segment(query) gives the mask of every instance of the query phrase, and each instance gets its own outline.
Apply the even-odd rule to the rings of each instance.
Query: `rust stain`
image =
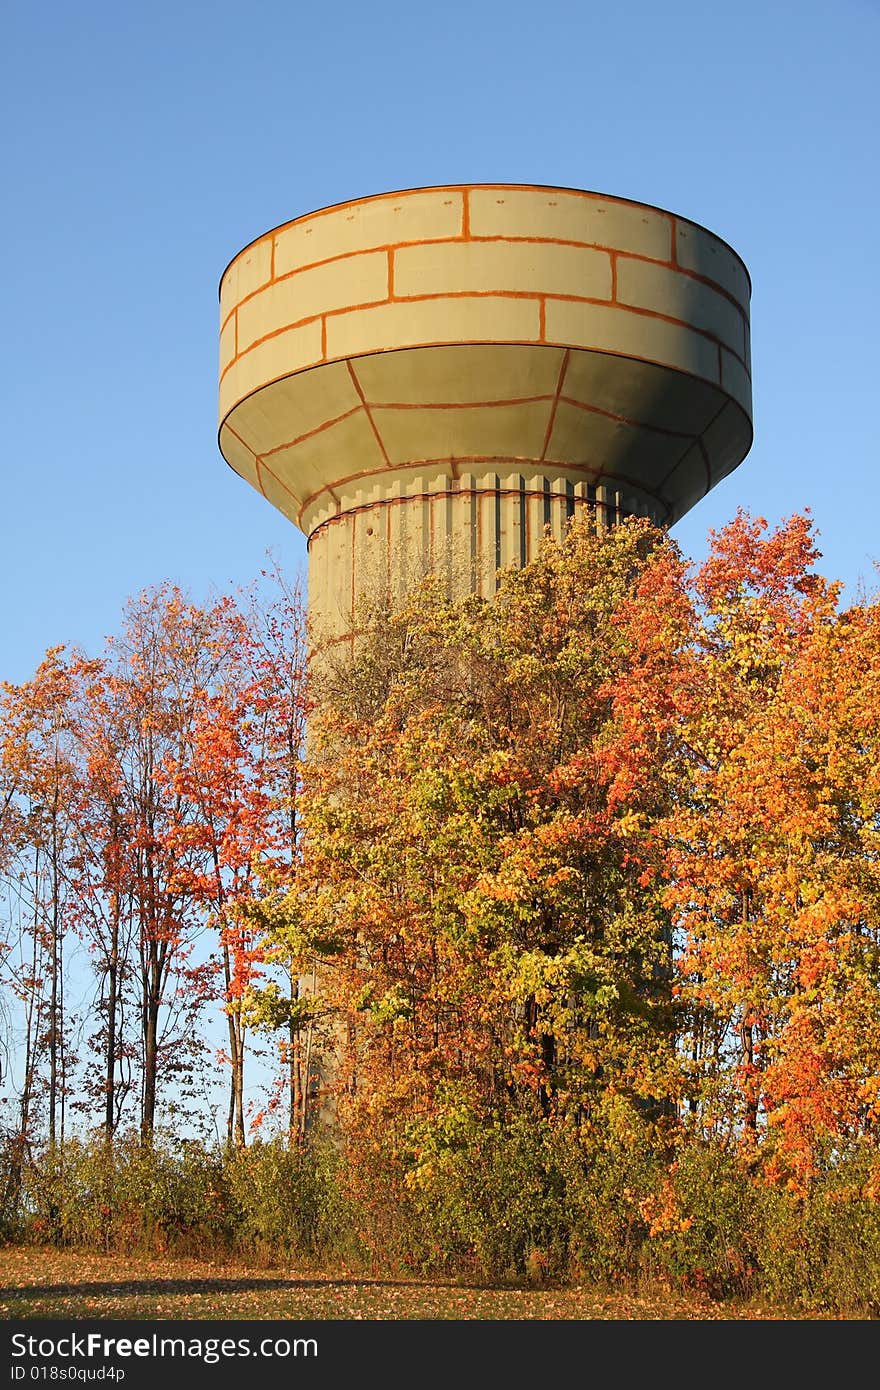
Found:
[[[332,418],[294,438],[264,451],[260,454],[260,459],[267,459],[277,453],[296,446],[323,433],[337,424],[357,413],[362,409],[361,405],[356,405],[339,415]]]
[[[353,384],[362,404],[365,413],[386,465],[391,465],[388,455],[374,420],[353,366],[351,360],[347,360],[346,365]]]
[[[549,401],[554,398],[546,393],[539,395],[501,399],[477,400],[470,402],[440,402],[427,400],[416,402],[397,402],[375,401],[371,402],[371,409],[404,411],[413,410],[448,410],[493,409]]]
[[[679,274],[706,284],[724,296],[744,314],[742,302],[720,282],[708,276],[680,265],[675,258],[654,257],[601,242],[559,237],[527,235],[474,235],[469,230],[461,235],[474,243],[504,243],[512,245],[565,246],[602,252],[613,258],[619,256],[675,270]],[[338,253],[299,265],[279,276],[274,274],[270,280],[261,284],[238,300],[221,323],[221,332],[235,310],[267,290],[316,268],[362,256],[370,256],[383,252],[389,255],[397,250],[454,244],[459,238],[448,236],[400,240]],[[334,312],[346,312],[345,308]]]
[[[682,431],[674,430],[620,414],[573,397],[562,394],[559,398],[565,403],[586,412],[596,414],[631,427],[670,437],[692,440],[695,436]]]
[[[651,318],[692,332],[712,343],[723,347],[733,355],[748,373],[744,356],[710,330],[663,312],[635,305],[617,303],[613,305],[606,299],[568,294],[555,294],[543,296],[527,291],[488,290],[437,293],[397,297],[394,302],[398,304],[468,299],[528,300],[537,303],[539,311],[539,339],[525,341],[542,341],[551,343],[541,322],[543,307],[546,301],[613,307],[615,312]],[[345,307],[282,325],[251,343],[225,366],[219,377],[221,384],[230,369],[264,343],[296,328],[304,327],[320,318],[325,327],[327,319],[353,312],[384,307],[390,301],[378,300]],[[488,345],[493,341],[511,343],[518,340],[456,339],[456,344],[478,343]],[[369,349],[373,353],[398,350],[396,345]],[[419,344],[406,344],[410,346],[441,345],[443,339]],[[604,348],[600,350],[614,354],[614,349]],[[588,351],[589,344],[577,344]],[[323,346],[323,360],[328,360]],[[629,353],[618,353],[624,356],[633,355]],[[654,360],[646,357],[638,360]]]
[[[545,459],[553,428],[563,385],[570,358],[570,349],[566,349],[562,361],[547,425],[541,456],[541,461]]]

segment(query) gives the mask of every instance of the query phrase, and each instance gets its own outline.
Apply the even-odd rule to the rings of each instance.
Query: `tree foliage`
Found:
[[[273,1130],[297,1154],[333,1153],[332,1193],[375,1258],[507,1270],[696,1268],[701,1249],[721,1285],[777,1258],[790,1277],[800,1247],[852,1250],[851,1230],[875,1230],[880,1178],[880,601],[864,598],[844,607],[839,586],[820,577],[814,527],[797,515],[774,528],[739,513],[693,567],[664,532],[635,519],[606,532],[582,517],[520,570],[501,571],[493,597],[454,600],[430,577],[393,611],[378,601],[346,643],[314,653],[306,686],[307,632],[301,594],[274,569],[255,588],[198,605],[168,583],[130,601],[117,634],[97,658],[52,647],[32,679],[0,692],[1,981],[5,1028],[2,1211],[44,1194],[48,1223],[72,1220],[65,1184],[72,1128],[96,1132],[111,1188],[134,1129],[144,1154],[169,1124],[210,1125],[207,1087],[222,1078],[223,1139],[230,1152]],[[259,1050],[271,1076],[258,1102],[248,1085]],[[259,1171],[271,1196],[275,1157]]]
[[[493,600],[452,602],[430,581],[398,611],[373,619],[346,667],[324,677],[307,780],[304,875],[296,908],[313,934],[332,943],[323,975],[325,998],[339,1020],[332,1070],[352,1134],[374,1135],[377,1118],[410,1116],[412,1132],[443,1131],[465,1112],[485,1122],[524,1113],[582,1134],[646,1135],[667,1151],[692,1133],[732,1149],[766,1176],[801,1191],[855,1145],[876,1152],[880,1063],[877,885],[878,606],[867,602],[839,611],[839,588],[815,574],[818,553],[809,519],[796,516],[774,530],[741,514],[715,537],[705,564],[688,568],[669,537],[638,520],[602,534],[580,522],[520,571],[504,572]]]
[[[298,779],[304,694],[304,618],[298,591],[276,574],[267,574],[268,584],[200,607],[170,583],[145,592],[127,604],[121,629],[98,659],[51,649],[32,681],[2,689],[0,760],[3,794],[0,848],[8,923],[4,961],[7,984],[17,1002],[9,1011],[11,1041],[24,1047],[6,1075],[18,1096],[18,1147],[27,1147],[45,1119],[50,1142],[63,1133],[63,1118],[72,1106],[91,1123],[99,1119],[107,1143],[135,1111],[142,1141],[149,1142],[161,1111],[195,1116],[206,1100],[205,1077],[214,1067],[205,1032],[205,1012],[219,1004],[227,1015],[231,1098],[226,1131],[231,1142],[245,1143],[244,1073],[246,1041],[241,1002],[261,961],[260,944],[244,908],[262,895],[260,872],[294,862],[290,801]],[[79,1020],[64,1005],[65,953],[79,955],[79,992],[84,956],[94,987]],[[85,1056],[76,1071],[67,1040],[75,1023],[84,1036]]]

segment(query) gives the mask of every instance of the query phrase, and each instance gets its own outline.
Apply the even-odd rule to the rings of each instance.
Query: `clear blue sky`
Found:
[[[880,4],[875,0],[797,3],[619,0],[614,4],[474,0],[424,7],[409,3],[302,5],[293,0],[192,3],[49,0],[6,7],[0,59],[3,142],[3,611],[0,678],[25,680],[50,643],[79,643],[94,652],[117,626],[125,597],[169,577],[198,597],[256,575],[269,548],[291,569],[305,565],[304,538],[225,465],[216,445],[217,283],[226,263],[245,243],[278,223],[333,202],[398,188],[465,181],[532,182],[586,188],[660,205],[709,227],[737,248],[752,272],[755,444],[743,465],[673,530],[687,555],[701,556],[708,528],[721,526],[740,505],[771,520],[809,507],[819,528],[825,574],[874,588],[880,550],[877,421]]]

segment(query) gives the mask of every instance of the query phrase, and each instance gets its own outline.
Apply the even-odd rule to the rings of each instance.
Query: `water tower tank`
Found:
[[[231,261],[221,280],[219,448],[227,461],[308,537],[310,616],[318,637],[332,638],[350,628],[362,593],[401,595],[426,568],[445,567],[451,590],[492,591],[498,566],[523,564],[533,555],[547,524],[558,536],[574,511],[590,507],[601,526],[633,513],[671,525],[743,460],[752,442],[748,272],[739,256],[720,238],[684,217],[624,199],[566,188],[501,184],[424,188],[367,197],[301,216],[257,238]]]

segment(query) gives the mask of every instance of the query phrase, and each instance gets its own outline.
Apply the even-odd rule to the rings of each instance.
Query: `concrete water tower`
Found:
[[[558,536],[575,510],[593,508],[600,525],[634,513],[671,525],[744,459],[752,441],[748,272],[726,242],[688,219],[628,200],[567,188],[491,184],[417,189],[368,197],[301,216],[255,240],[232,260],[221,279],[219,446],[227,462],[308,537],[310,617],[320,640],[349,630],[362,592],[400,594],[426,569],[444,566],[452,591],[494,589],[497,567],[523,564],[533,555],[547,523]]]

